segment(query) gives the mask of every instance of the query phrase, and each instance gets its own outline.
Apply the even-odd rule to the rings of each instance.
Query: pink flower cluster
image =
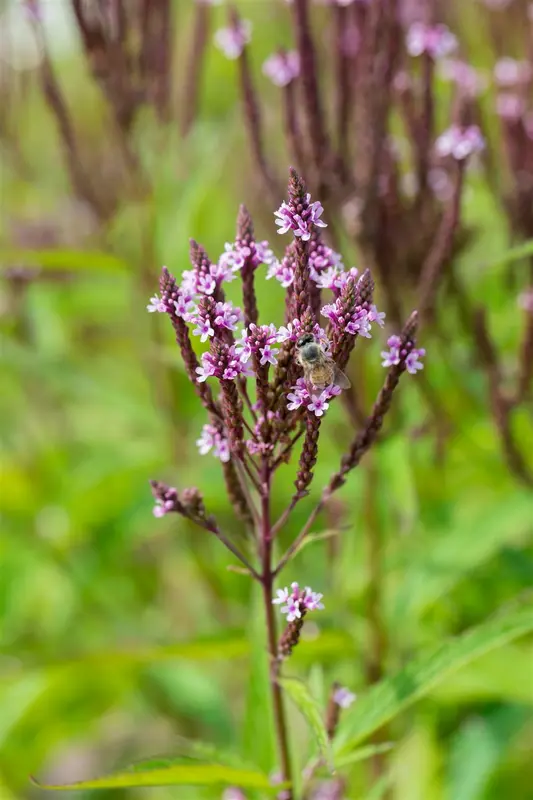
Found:
[[[204,382],[210,377],[214,377],[224,380],[233,380],[240,375],[247,376],[251,374],[246,364],[246,360],[242,359],[241,355],[236,349],[235,345],[230,346],[226,345],[221,349],[219,353],[208,352],[201,355],[201,367],[196,368],[198,384]]]
[[[381,353],[383,367],[390,367],[398,364],[403,360],[405,361],[406,369],[410,374],[416,374],[416,372],[423,369],[424,365],[419,359],[425,356],[425,349],[421,348],[402,348],[402,342],[399,336],[394,335],[388,338],[387,343],[389,350]]]
[[[485,145],[485,141],[478,126],[476,125],[471,125],[464,128],[454,124],[442,134],[436,141],[435,148],[438,155],[442,157],[450,156],[459,161],[463,160],[472,155],[483,150]]]
[[[323,596],[321,593],[314,592],[310,587],[306,587],[301,591],[297,582],[292,582],[290,589],[286,588],[277,590],[277,597],[272,600],[272,603],[279,605],[283,604],[280,610],[282,614],[286,614],[288,623],[302,616],[302,611],[311,611],[324,609],[324,605],[321,601]]]
[[[343,313],[342,299],[338,297],[334,303],[323,306],[321,310],[321,314],[330,320],[333,326],[339,331],[343,331],[351,335],[357,334],[366,338],[371,338],[371,323],[376,322],[380,327],[384,327],[385,312],[379,312],[376,306],[372,304],[369,309],[362,305],[356,307],[347,318]]]
[[[226,265],[221,259],[218,263],[211,263],[207,269],[199,270],[196,269],[183,271],[180,289],[183,293],[190,295],[204,295],[209,296],[213,295],[218,287],[224,282],[229,282],[235,279],[234,270]]]
[[[329,400],[341,393],[341,389],[337,386],[332,384],[321,391],[320,394],[310,394],[304,378],[299,378],[292,390],[287,396],[289,402],[287,406],[288,410],[296,410],[304,406],[309,411],[314,413],[316,417],[321,417],[329,407]]]
[[[200,454],[204,455],[213,450],[213,456],[219,459],[223,462],[228,462],[230,459],[230,451],[228,441],[217,429],[214,425],[209,424],[205,424],[202,429],[202,433],[200,437],[196,442]]]
[[[348,270],[344,270],[341,264],[337,266],[331,266],[319,273],[311,274],[311,278],[316,283],[319,288],[331,290],[337,296],[338,296],[350,278],[357,278],[359,273],[357,268],[353,267]]]
[[[262,69],[264,75],[272,81],[277,87],[285,87],[298,77],[300,72],[300,61],[299,54],[295,51],[281,51],[270,56],[264,63]]]
[[[329,289],[338,295],[350,277],[357,277],[359,271],[354,267],[345,271],[341,255],[323,243],[311,242],[308,260],[310,278],[322,289]],[[280,261],[271,261],[266,279],[276,278],[285,289],[292,284],[294,280],[294,264],[291,257],[286,256]]]
[[[313,226],[320,227],[327,227],[327,224],[320,218],[323,212],[322,204],[318,201],[311,203],[311,195],[307,193],[306,200],[307,206],[300,214],[292,208],[290,204],[283,202],[280,207],[274,214],[277,218],[275,224],[279,226],[278,233],[283,234],[291,230],[295,237],[301,238],[304,241],[308,241],[311,237]]]
[[[281,326],[278,330],[278,341],[281,343],[287,341],[291,341],[296,342],[300,336],[305,332],[299,319],[294,319],[293,322],[289,322],[286,326]],[[325,331],[316,323],[313,327],[312,332],[317,340],[325,349],[329,349],[330,343]]]
[[[406,39],[406,47],[410,56],[417,57],[425,53],[435,59],[446,57],[456,50],[458,42],[455,36],[446,25],[438,24],[433,26],[427,25],[421,22],[414,22],[409,28]]]
[[[289,257],[285,257],[280,261],[275,261],[271,263],[267,272],[266,279],[276,278],[280,282],[282,287],[287,288],[294,282],[294,268]]]
[[[280,342],[279,334],[274,324],[259,326],[252,323],[247,330],[243,330],[241,338],[238,340],[236,348],[240,355],[241,359],[245,362],[249,360],[252,354],[259,354],[259,363],[262,367],[268,363],[276,366],[279,349],[271,346]]]
[[[230,302],[215,302],[210,298],[212,303],[208,306],[201,303],[196,307],[195,312],[188,315],[188,320],[195,324],[196,328],[193,331],[193,335],[200,336],[201,341],[204,342],[213,337],[217,328],[235,331],[237,327],[237,323],[243,321],[243,314],[241,309],[235,306]]]
[[[261,264],[269,265],[277,261],[267,241],[254,242],[249,246],[238,242],[225,244],[225,251],[221,256],[218,263],[221,270],[225,269],[231,271],[233,280],[234,276],[233,273],[243,268],[246,263],[250,263],[254,269]]]
[[[188,322],[196,309],[196,305],[194,301],[194,295],[190,293],[187,289],[180,288],[175,296],[178,298],[173,300],[170,305],[174,307],[167,308],[167,303],[156,294],[151,298],[149,303],[146,308],[151,313],[155,312],[162,313],[173,311],[180,317]]]

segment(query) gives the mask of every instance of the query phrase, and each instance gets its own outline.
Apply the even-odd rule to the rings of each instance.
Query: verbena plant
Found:
[[[296,555],[310,540],[314,522],[378,438],[402,374],[420,371],[425,350],[415,347],[417,313],[413,312],[399,333],[389,336],[381,358],[387,374],[367,419],[352,438],[339,465],[324,486],[302,529],[292,532],[285,550],[278,546],[278,536],[290,523],[293,510],[309,493],[321,438],[327,428],[329,407],[343,390],[333,381],[323,386],[299,354],[303,343],[312,340],[333,371],[346,368],[353,348],[385,323],[373,300],[374,284],[369,271],[346,270],[339,255],[323,241],[322,205],[312,200],[302,179],[291,169],[287,199],[275,213],[280,233],[293,236],[280,262],[266,241],[256,241],[252,220],[244,205],[239,209],[236,239],[214,263],[198,243],[191,241],[191,269],[184,272],[180,282],[163,267],[159,293],[152,297],[147,310],[169,316],[187,375],[209,418],[197,443],[201,454],[212,452],[222,465],[229,501],[246,528],[246,539],[224,530],[196,487],[178,489],[153,480],[154,516],[180,515],[218,539],[239,563],[233,568],[259,585],[262,601],[266,651],[256,654],[265,659],[271,709],[252,735],[269,739],[269,715],[273,718],[277,754],[267,774],[237,753],[231,754],[190,741],[185,756],[139,763],[130,771],[56,788],[106,788],[134,786],[194,785],[224,787],[225,800],[272,795],[284,800],[345,797],[349,787],[349,765],[365,758],[379,759],[394,745],[382,740],[362,749],[358,745],[450,670],[487,649],[533,628],[531,608],[511,612],[422,659],[408,663],[398,677],[378,685],[360,701],[350,688],[333,681],[323,708],[307,683],[289,675],[287,663],[298,646],[306,620],[324,608],[323,594],[305,586],[291,563]],[[257,311],[262,279],[285,274],[285,319],[262,324]],[[277,471],[299,452],[292,499],[277,519],[272,518]],[[308,725],[315,747],[295,746],[286,707],[286,697],[296,704]],[[242,283],[242,307],[238,307],[226,299],[225,286],[236,278]],[[198,357],[191,341],[194,336],[209,347]],[[281,632],[275,615],[278,610],[285,619]],[[376,788],[387,776],[382,770],[376,776]],[[289,580],[280,578],[288,566],[293,569]]]
[[[495,307],[522,291],[515,341],[508,343],[508,313],[503,336],[485,310],[487,297],[469,279],[464,253],[474,239],[464,211],[467,194],[485,174],[517,240],[531,238],[531,128],[528,62],[504,58],[495,65],[494,86],[502,139],[499,143],[482,86],[486,77],[465,60],[467,43],[434,20],[445,20],[459,33],[451,3],[441,7],[438,18],[431,3],[416,3],[414,18],[392,18],[396,7],[406,13],[411,3],[338,3],[319,10],[300,0],[282,10],[293,23],[296,52],[278,52],[264,70],[282,89],[286,141],[291,157],[325,207],[326,231],[320,228],[320,206],[307,200],[302,185],[277,218],[296,235],[283,259],[276,259],[268,246],[255,240],[249,215],[241,210],[236,240],[215,263],[193,244],[191,272],[177,283],[164,272],[160,295],[149,306],[171,318],[190,382],[201,398],[208,417],[197,447],[219,458],[229,499],[241,523],[228,524],[223,504],[214,514],[198,489],[177,489],[155,482],[156,516],[181,516],[213,534],[228,547],[260,595],[264,612],[251,607],[253,623],[268,630],[267,647],[250,642],[250,658],[266,665],[267,681],[248,704],[256,716],[243,735],[269,742],[271,714],[275,711],[278,756],[262,759],[241,751],[225,752],[200,742],[176,743],[173,758],[142,763],[130,771],[76,785],[79,789],[182,784],[196,787],[185,796],[265,796],[350,797],[359,789],[351,763],[371,757],[369,791],[380,792],[390,776],[388,751],[399,727],[383,727],[447,674],[483,652],[532,629],[530,606],[505,612],[458,638],[442,642],[442,627],[463,630],[474,590],[479,592],[476,620],[529,579],[527,549],[511,549],[532,515],[520,492],[500,498],[495,485],[508,489],[504,470],[492,469],[484,440],[478,460],[464,443],[468,434],[475,440],[486,399],[471,366],[482,367],[490,392],[490,409],[512,474],[528,487],[532,480],[519,413],[530,404],[533,363],[533,311],[528,273],[513,268],[497,288]],[[147,3],[72,3],[89,71],[107,101],[106,135],[90,147],[46,56],[35,73],[58,126],[74,195],[94,210],[104,239],[108,224],[129,200],[146,200],[157,180],[142,161],[136,126],[148,109],[158,131],[175,118],[175,76],[181,85],[181,133],[193,132],[210,18],[221,12],[196,4],[188,70],[172,70],[171,4]],[[459,466],[456,445],[444,482],[437,461],[424,450],[422,469],[427,479],[415,517],[425,535],[399,541],[400,563],[387,564],[371,508],[360,531],[369,551],[369,585],[363,636],[356,635],[358,654],[341,659],[339,646],[327,677],[342,673],[349,687],[317,687],[316,669],[296,680],[322,602],[341,626],[353,620],[355,590],[334,600],[289,581],[312,582],[303,563],[292,564],[301,547],[325,535],[314,530],[323,520],[338,533],[338,511],[330,497],[380,434],[381,417],[401,369],[417,369],[417,348],[408,353],[416,319],[401,327],[414,304],[418,307],[431,362],[415,382],[431,406],[438,431],[447,430],[451,447],[461,439]],[[217,33],[217,45],[236,58],[256,170],[246,170],[246,197],[252,199],[254,179],[263,183],[265,215],[279,202],[283,158],[274,158],[273,130],[262,126],[272,109],[254,88],[253,64],[257,35],[232,11],[229,28]],[[383,320],[373,305],[371,273],[343,269],[339,254],[348,238],[358,246],[378,285],[377,293],[393,325],[385,362],[389,377],[372,411],[363,405],[379,371],[378,357],[360,341],[348,368],[351,346]],[[339,366],[351,375],[355,391],[309,390],[296,356],[296,335],[310,330]],[[350,413],[350,448],[329,479],[311,482],[319,441],[323,454],[336,423],[327,406],[342,401]],[[488,27],[500,58],[515,52],[504,41],[525,43],[529,34],[525,2],[490,15]],[[426,606],[494,554],[489,593],[472,581],[446,598],[413,636],[418,621],[413,605]],[[460,523],[474,486],[484,501],[491,472],[498,514],[483,524]],[[265,271],[286,290],[286,314],[258,318],[257,306],[267,289],[254,280]],[[404,629],[383,602],[383,585],[399,579],[412,592]],[[473,748],[479,765],[509,735],[505,717],[493,745],[489,713]],[[373,464],[367,462],[368,504],[389,509],[389,484],[372,488]],[[289,466],[295,459],[293,497],[278,520],[273,517]],[[45,277],[19,268],[10,273],[16,301],[7,306],[15,314],[25,282]],[[243,308],[233,307],[222,293],[231,277],[243,280]],[[148,246],[140,259],[144,287],[152,280],[152,228],[146,223]],[[532,243],[503,257],[504,262],[526,266]],[[273,631],[278,597],[288,620],[284,631]],[[409,465],[404,452],[393,463],[399,486]],[[309,751],[306,733],[284,694],[301,709],[313,744]],[[77,253],[58,254],[55,263],[67,274]],[[178,393],[170,407],[174,423],[186,404]],[[307,509],[307,491],[323,490],[317,508]],[[444,81],[456,87],[455,101],[446,110]],[[413,659],[428,633],[437,647]],[[469,722],[467,713],[458,713],[457,745]],[[452,368],[445,385],[439,370],[451,353]],[[498,333],[510,355],[500,356],[492,338]],[[210,350],[200,359],[190,344],[199,340]],[[38,3],[32,3],[37,36],[42,37]],[[516,697],[504,684],[500,678],[496,697]],[[449,515],[447,531],[427,522]],[[410,433],[417,438],[428,426],[425,417]],[[416,552],[418,568],[410,577],[408,561]],[[327,631],[317,639],[327,658]],[[50,252],[30,257],[30,265],[54,254]],[[454,623],[441,626],[441,614],[449,613]],[[482,461],[484,469],[476,484],[472,478]],[[176,642],[174,653],[186,652],[186,643]],[[345,563],[347,575],[363,567]],[[522,708],[510,727],[519,730]],[[148,353],[156,372],[165,369]],[[277,574],[290,562],[292,575]],[[370,689],[359,689],[359,672]],[[306,508],[308,523],[296,525]],[[464,764],[456,781],[463,788]],[[448,58],[458,45],[460,58]],[[438,726],[447,721],[439,709]],[[92,672],[80,659],[82,673]],[[451,422],[442,408],[454,411]]]

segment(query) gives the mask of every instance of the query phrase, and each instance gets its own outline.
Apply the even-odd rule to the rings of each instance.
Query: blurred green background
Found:
[[[140,114],[129,141],[140,162],[141,181],[120,167],[109,112],[87,69],[67,3],[43,2],[54,65],[92,179],[105,196],[115,190],[117,205],[104,223],[73,194],[57,130],[38,81],[39,54],[18,3],[2,4],[2,67],[0,310],[1,327],[0,462],[0,798],[41,797],[28,781],[30,773],[59,783],[97,775],[151,755],[176,753],[185,737],[251,755],[264,696],[247,645],[258,625],[247,579],[226,569],[231,560],[217,542],[178,519],[154,520],[148,478],[159,478],[179,487],[197,484],[225,530],[243,536],[228,504],[218,461],[198,455],[195,442],[206,419],[182,368],[167,319],[145,313],[163,263],[175,274],[188,267],[188,239],[194,236],[215,260],[233,235],[238,204],[245,201],[255,216],[258,239],[267,238],[280,254],[271,208],[264,201],[246,143],[233,64],[209,43],[206,50],[199,112],[186,140],[175,123],[160,124],[149,109]],[[447,338],[419,342],[428,350],[425,375],[438,401],[437,427],[414,377],[404,381],[387,435],[353,476],[317,530],[341,526],[343,534],[306,548],[285,575],[325,593],[326,610],[311,624],[289,672],[310,676],[314,687],[337,678],[359,694],[365,687],[370,636],[367,609],[372,593],[370,542],[378,542],[383,561],[383,618],[388,642],[384,671],[391,674],[413,657],[491,616],[497,609],[528,597],[533,579],[533,506],[531,490],[520,485],[505,466],[490,414],[484,377],[453,314],[440,318]],[[533,797],[533,640],[529,637],[501,647],[455,673],[389,726],[387,738],[396,743],[388,758],[388,792],[400,800],[525,800]],[[470,293],[488,309],[490,324],[504,361],[512,372],[522,325],[506,264],[495,262],[509,247],[507,220],[481,172],[471,172],[462,214],[476,232],[457,264]],[[253,65],[266,111],[269,146],[279,175],[286,175],[287,156],[279,139],[279,94],[260,74],[261,61],[280,43],[291,43],[284,4],[246,3],[241,6],[254,23]],[[311,497],[301,504],[286,536],[294,535],[342,453],[350,428],[339,404],[327,415]],[[176,105],[191,37],[193,5],[176,4]],[[221,792],[173,788],[108,791],[98,797],[218,797]],[[260,308],[263,321],[282,322],[284,297],[278,283],[261,283]],[[378,356],[384,341],[362,342],[371,369],[362,393],[368,407],[383,378]],[[490,68],[490,56],[470,5],[464,27],[476,66]],[[380,797],[367,762],[352,767],[353,797]],[[290,496],[294,468],[287,467],[275,488],[275,509],[281,512]],[[515,414],[516,435],[532,451],[531,406]],[[224,10],[215,8],[210,35],[223,22]],[[292,721],[301,743],[306,735],[296,712]],[[344,263],[355,263],[358,255],[347,246]],[[496,119],[491,131],[497,146]]]

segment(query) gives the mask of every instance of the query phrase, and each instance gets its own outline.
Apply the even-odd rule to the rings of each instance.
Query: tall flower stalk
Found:
[[[320,233],[326,226],[320,201],[313,201],[302,178],[291,168],[287,199],[275,213],[278,234],[291,236],[281,261],[266,241],[257,241],[251,217],[243,206],[238,212],[236,238],[215,263],[195,241],[191,246],[192,269],[184,271],[179,281],[164,267],[160,283],[160,293],[152,298],[147,310],[168,315],[188,374],[208,417],[197,443],[201,454],[212,453],[222,464],[228,495],[237,515],[246,521],[253,543],[254,556],[249,558],[209,512],[198,488],[178,490],[153,480],[156,517],[178,513],[214,535],[226,546],[253,580],[261,584],[270,664],[270,680],[281,780],[288,785],[285,796],[292,799],[293,770],[281,680],[283,663],[297,646],[306,616],[323,608],[322,595],[293,581],[289,588],[275,589],[276,581],[306,539],[321,510],[376,441],[402,374],[421,370],[424,351],[415,347],[417,313],[413,312],[398,335],[390,336],[381,359],[387,371],[373,408],[358,431],[300,531],[294,534],[285,552],[277,554],[276,537],[289,523],[294,507],[308,495],[321,437],[327,427],[327,411],[342,391],[336,382],[320,383],[312,371],[303,371],[298,355],[303,341],[316,343],[325,362],[347,370],[349,357],[359,338],[370,338],[383,324],[383,316],[372,302],[373,282],[370,273],[345,268],[340,255],[324,244]],[[285,319],[264,323],[259,319],[257,298],[259,275],[277,279],[286,290]],[[276,472],[299,450],[294,492],[287,508],[274,520],[272,504]],[[240,277],[243,297],[242,310],[226,300],[225,285]],[[286,626],[280,634],[275,615],[276,604],[286,617]],[[328,729],[332,738],[338,717],[329,710]],[[193,344],[194,338],[206,348],[198,356]]]

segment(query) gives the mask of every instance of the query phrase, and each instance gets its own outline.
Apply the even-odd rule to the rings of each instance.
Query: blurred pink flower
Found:
[[[440,24],[434,26],[430,26],[420,22],[414,22],[410,27],[407,33],[406,42],[407,51],[411,56],[416,57],[426,53],[435,59],[442,58],[454,52],[458,44],[457,39],[447,26]]]
[[[505,57],[498,60],[495,65],[493,73],[496,84],[500,87],[512,87],[518,84],[527,83],[532,77],[532,72],[531,65],[526,61],[519,61],[509,57]]]
[[[300,68],[300,61],[299,54],[294,51],[276,53],[270,56],[264,63],[262,68],[263,74],[267,77],[277,86],[282,87],[286,86],[299,76]]]
[[[509,121],[517,121],[523,116],[525,109],[525,103],[522,97],[515,94],[507,93],[502,93],[497,96],[496,101],[496,112],[500,117]]]
[[[457,160],[463,160],[471,155],[482,150],[485,145],[485,141],[478,126],[474,124],[462,129],[459,125],[453,125],[437,138],[435,147],[438,155],[442,157],[451,156]]]
[[[226,28],[219,29],[215,34],[215,43],[228,59],[235,60],[242,54],[244,48],[251,40],[251,36],[252,24],[247,20],[241,20],[237,23]]]

